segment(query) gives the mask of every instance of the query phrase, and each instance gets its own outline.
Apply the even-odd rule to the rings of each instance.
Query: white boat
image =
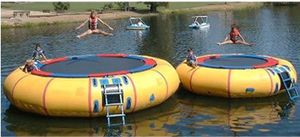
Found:
[[[208,22],[208,16],[194,16],[192,17],[193,21],[193,22],[190,26],[189,24],[189,28],[199,29],[200,27],[200,29],[209,28],[210,26],[210,24]]]
[[[141,18],[131,17],[129,19],[130,25],[126,27],[128,28],[125,29],[132,30],[143,30],[148,29],[151,27],[147,25],[146,25],[142,19]]]

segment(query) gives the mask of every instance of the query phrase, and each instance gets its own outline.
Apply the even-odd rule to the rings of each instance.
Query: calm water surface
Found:
[[[37,42],[41,43],[49,58],[71,55],[93,54],[100,53],[116,53],[139,54],[154,56],[165,59],[176,66],[185,58],[187,47],[192,47],[197,55],[217,53],[241,53],[270,55],[283,58],[291,61],[300,73],[300,7],[290,7],[273,8],[267,7],[262,9],[227,12],[207,12],[211,26],[210,30],[192,30],[187,28],[191,20],[191,16],[197,14],[179,15],[165,15],[153,17],[146,17],[145,21],[152,27],[149,31],[128,31],[124,29],[128,23],[127,19],[106,21],[115,28],[113,37],[103,37],[92,35],[80,40],[74,38],[78,33],[73,30],[78,24],[74,24],[28,28],[8,29],[2,30],[1,41],[1,74],[2,86],[4,80],[9,73],[32,55],[33,43]],[[124,127],[106,128],[106,118],[57,118],[47,117],[21,112],[12,106],[1,91],[1,123],[2,135],[81,135],[85,136],[90,135],[183,135],[289,135],[300,135],[300,101],[290,105],[285,94],[274,97],[260,99],[232,100],[194,95],[179,87],[175,95],[159,106],[132,114],[128,114],[126,119],[127,125]],[[214,43],[223,40],[230,27],[231,23],[238,23],[246,40],[257,44],[252,47],[232,45],[218,46]]]

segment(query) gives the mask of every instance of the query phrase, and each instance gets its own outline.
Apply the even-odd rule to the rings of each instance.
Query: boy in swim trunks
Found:
[[[34,51],[33,50],[32,60],[37,61],[46,61],[47,59],[45,55],[45,53],[41,48],[40,44],[36,44]]]
[[[193,54],[193,50],[191,49],[192,48],[188,49],[188,54],[186,58],[187,62],[188,65],[194,67],[194,68],[197,67],[197,57]]]

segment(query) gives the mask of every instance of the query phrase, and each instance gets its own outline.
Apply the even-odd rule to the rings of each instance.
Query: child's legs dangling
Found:
[[[99,29],[96,29],[95,31],[94,29],[92,33],[97,34],[101,34],[105,36],[112,36],[114,34],[106,32]]]
[[[89,29],[83,33],[79,35],[76,36],[79,38],[81,38],[87,35],[92,34],[93,31]]]

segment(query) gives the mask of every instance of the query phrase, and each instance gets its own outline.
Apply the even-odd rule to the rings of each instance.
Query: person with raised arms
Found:
[[[76,36],[76,37],[81,38],[87,35],[92,34],[101,34],[105,36],[112,36],[113,34],[99,29],[98,26],[99,23],[101,23],[107,27],[111,30],[113,30],[113,28],[103,21],[98,17],[97,18],[97,13],[95,11],[91,11],[90,16],[88,19],[75,29],[77,30],[84,26],[87,22],[88,24],[88,30],[81,34]]]
[[[228,34],[223,42],[217,43],[218,45],[231,44],[241,44],[249,46],[254,45],[251,43],[246,42],[244,38],[241,34],[237,26],[233,24],[231,28],[231,30],[229,34]]]

